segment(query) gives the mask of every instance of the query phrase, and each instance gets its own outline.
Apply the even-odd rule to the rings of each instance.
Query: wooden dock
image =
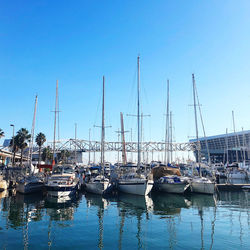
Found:
[[[218,184],[216,185],[219,191],[232,191],[249,190],[250,192],[250,184],[232,184],[228,183],[226,184]]]

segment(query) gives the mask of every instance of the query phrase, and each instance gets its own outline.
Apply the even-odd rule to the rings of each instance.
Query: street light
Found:
[[[15,159],[14,158],[14,142],[15,144],[14,140],[14,136],[15,128],[14,124],[10,124],[11,127],[13,127],[13,133],[12,144],[13,150],[12,154],[13,152],[12,162],[12,166],[14,166]]]

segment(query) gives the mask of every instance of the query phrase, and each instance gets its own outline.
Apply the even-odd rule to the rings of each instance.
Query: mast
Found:
[[[120,154],[119,156],[120,152],[120,144],[119,146],[120,142],[120,135],[121,131],[119,129],[119,127],[117,131],[116,131],[118,138],[118,144],[117,157],[117,162],[119,166]]]
[[[77,125],[75,122],[75,153],[74,151],[75,155],[75,165],[77,162],[77,156],[76,147],[77,133]]]
[[[166,122],[166,126],[165,130],[166,128],[165,135],[165,146],[164,159],[164,163],[167,164],[168,164],[169,160],[169,80],[167,80],[167,107]]]
[[[141,161],[140,149],[141,151],[140,146],[140,56],[138,56],[137,59],[137,68],[138,72],[137,77],[137,98],[138,96],[137,103],[137,124],[138,128],[137,126],[138,132],[137,130],[138,134],[138,159],[137,166],[139,169]]]
[[[228,130],[226,127],[226,145],[227,155],[227,159],[226,163],[228,164],[226,164],[228,167],[229,161],[229,156],[228,143]]]
[[[89,157],[88,161],[88,165],[90,165],[90,154],[91,144],[90,146],[91,142],[91,138],[90,140],[91,133],[91,129],[89,127],[89,153],[88,157]]]
[[[173,159],[172,142],[173,142],[172,127],[172,111],[170,111],[170,165],[172,163]]]
[[[31,139],[29,149],[30,163],[29,163],[31,167],[32,161],[33,146],[34,138],[35,122],[36,118],[37,102],[37,96],[36,94],[35,101],[34,112],[32,126],[31,135]],[[14,136],[13,139],[14,141]]]
[[[132,143],[133,139],[132,128],[131,129],[131,147],[132,149]],[[132,163],[133,161],[133,153],[131,149],[131,161]]]
[[[126,153],[125,140],[125,136],[124,125],[123,118],[123,114],[121,111],[120,115],[121,123],[121,128],[122,144],[122,157],[123,165],[126,165],[127,161]]]
[[[104,151],[105,135],[105,125],[104,114],[105,116],[104,112],[105,106],[104,108],[105,100],[105,93],[104,95],[105,87],[105,78],[103,75],[103,90],[102,107],[102,120],[101,137],[101,165],[103,173],[104,175],[104,166],[105,162]]]
[[[58,110],[57,112],[58,102],[58,80],[56,80],[56,98],[55,105],[55,109],[54,114],[55,112],[54,123],[54,131],[53,146],[53,160],[52,165],[55,165],[55,152],[56,136],[56,128],[57,114]]]
[[[238,148],[237,137],[235,127],[234,112],[233,110],[232,113],[233,126],[235,137],[236,152],[236,160],[238,164],[238,151],[237,146]]]
[[[143,164],[144,162],[144,150],[142,149],[143,141],[143,113],[141,113],[141,138],[140,136],[141,140],[140,142],[141,146],[141,160]]]
[[[194,74],[192,74],[193,88],[193,93],[194,109],[195,119],[196,135],[197,144],[196,148],[197,146],[196,153],[196,162],[198,163],[199,167],[199,173],[201,176],[200,161],[200,149],[198,133],[198,129],[197,114],[196,105],[197,107],[196,102],[196,95],[195,88],[196,90],[195,79]]]
[[[242,136],[243,150],[242,149],[243,153],[243,163],[245,167],[245,163],[246,159],[244,158],[246,158],[245,151],[245,136],[244,131],[242,126]]]

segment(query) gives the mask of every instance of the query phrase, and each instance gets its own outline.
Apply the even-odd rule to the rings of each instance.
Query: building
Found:
[[[248,131],[244,131],[233,133],[223,134],[214,136],[199,138],[200,143],[200,147],[201,159],[208,161],[210,155],[211,163],[225,163],[228,161],[229,163],[236,162],[250,161],[250,130],[246,130]],[[196,144],[197,140],[193,139],[188,142]],[[197,159],[197,150],[195,156]]]

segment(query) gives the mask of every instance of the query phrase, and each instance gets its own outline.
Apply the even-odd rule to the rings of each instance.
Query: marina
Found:
[[[129,249],[209,249],[250,250],[250,89],[249,58],[250,30],[250,0],[204,1],[185,0],[133,1],[48,1],[21,1],[1,1],[0,78],[1,94],[0,145],[0,249]]]

